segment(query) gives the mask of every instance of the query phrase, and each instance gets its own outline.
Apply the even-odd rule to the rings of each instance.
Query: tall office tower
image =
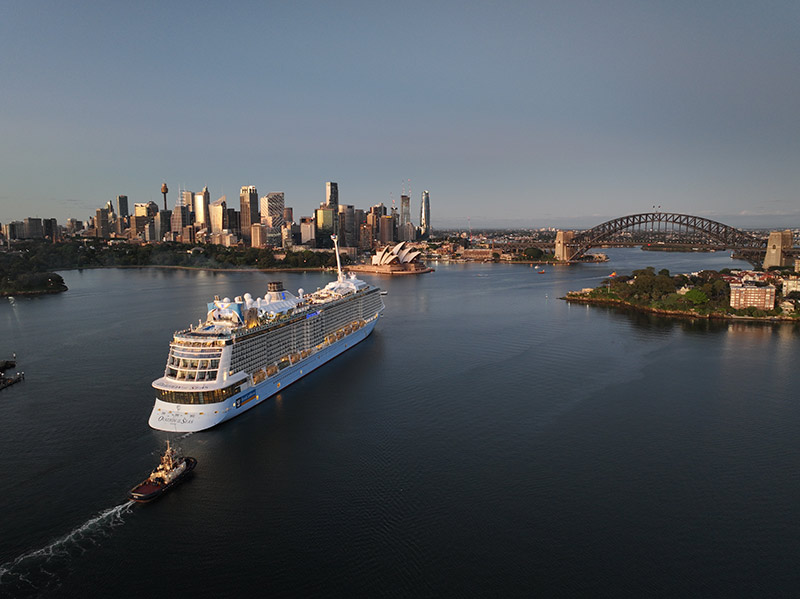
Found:
[[[134,203],[134,216],[141,217],[148,217],[148,204],[144,203]]]
[[[45,238],[48,238],[52,241],[56,241],[60,238],[60,233],[58,225],[56,219],[52,218],[53,219],[43,219],[42,223],[43,227],[43,233]]]
[[[316,238],[316,227],[314,217],[301,217],[300,221],[301,243],[302,245],[313,244]]]
[[[420,232],[420,239],[429,239],[431,231],[430,210],[430,204],[429,191],[425,190],[422,194],[420,212],[420,224],[419,228]]]
[[[410,196],[406,195],[400,195],[400,214],[399,225],[401,227],[407,223],[411,222],[410,211]]]
[[[194,212],[194,192],[187,190],[181,190],[179,194],[179,199],[188,212],[190,221],[193,222]],[[188,226],[191,222],[187,222],[184,226]]]
[[[128,198],[125,194],[116,196],[117,211],[117,215],[120,219],[129,216],[128,205]]]
[[[95,226],[95,237],[106,238],[110,237],[109,221],[108,216],[108,210],[105,208],[96,209]]]
[[[255,223],[251,225],[250,230],[251,247],[256,248],[262,248],[266,246],[267,240],[267,231],[268,227],[259,223]]]
[[[227,211],[226,196],[222,196],[217,200],[209,205],[210,224],[210,229],[212,233],[219,233],[228,228],[227,223]]]
[[[259,223],[259,201],[256,186],[241,186],[240,193],[240,226],[242,239],[245,241],[245,245],[250,246],[251,236],[251,228],[252,224]]]
[[[378,238],[381,245],[388,245],[394,241],[394,223],[395,219],[391,216],[385,215],[380,217],[379,224],[379,231]]]
[[[315,211],[316,235],[316,247],[321,248],[333,248],[333,243],[330,236],[337,232],[336,225],[336,216],[337,214],[333,208],[324,205]]]
[[[261,198],[260,202],[261,214],[261,223],[267,227],[265,243],[267,243],[277,247],[281,245],[281,229],[284,223],[284,213],[285,201],[283,192],[272,192]]]
[[[354,209],[354,230],[356,233],[356,235],[359,235],[360,227],[366,223],[366,218],[365,213],[363,209]]]
[[[407,223],[403,225],[398,227],[397,236],[397,241],[414,241],[416,238],[416,229],[411,222],[407,222]]]
[[[188,207],[184,203],[184,196],[181,194],[172,213],[171,222],[171,232],[176,236],[182,235],[183,228],[189,225],[189,216]]]
[[[171,232],[171,223],[172,211],[168,210],[160,210],[155,216],[153,221],[154,223],[154,239],[158,241],[163,241],[166,236]]]
[[[209,214],[210,196],[207,186],[204,186],[203,191],[194,195],[194,222],[200,228],[208,228],[210,224]]]
[[[284,213],[283,217],[284,219],[284,223],[293,223],[293,211],[292,207],[284,207]]]
[[[339,202],[338,189],[338,183],[334,182],[326,182],[326,201],[325,203],[327,207],[333,207],[335,211],[337,206]]]
[[[227,208],[227,227],[231,234],[237,236],[241,236],[240,217],[240,213],[234,208]]]
[[[74,218],[68,218],[66,222],[66,231],[67,235],[73,235],[82,229],[82,222]]]
[[[354,207],[351,205],[340,205],[338,207],[338,227],[339,245],[343,247],[357,246],[357,242],[355,224]]]
[[[24,223],[20,221],[13,221],[3,225],[3,229],[4,235],[7,240],[11,240],[20,239],[24,237]]]

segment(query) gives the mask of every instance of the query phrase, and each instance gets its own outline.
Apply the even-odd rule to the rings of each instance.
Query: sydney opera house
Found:
[[[388,246],[376,253],[371,259],[371,263],[350,266],[349,270],[382,274],[419,274],[433,271],[420,260],[421,253],[403,241],[394,246]]]

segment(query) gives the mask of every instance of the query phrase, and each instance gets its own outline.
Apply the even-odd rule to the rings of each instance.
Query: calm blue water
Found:
[[[795,326],[675,321],[558,301],[567,290],[596,285],[614,269],[620,274],[649,265],[677,272],[737,266],[726,254],[663,254],[615,248],[608,264],[548,268],[543,276],[521,265],[438,265],[435,274],[391,279],[362,275],[387,289],[385,316],[369,339],[250,412],[213,430],[177,438],[146,426],[153,399],[150,382],[163,373],[171,333],[202,316],[209,297],[263,292],[268,281],[280,277],[289,289],[315,289],[329,280],[330,274],[219,273],[153,270],[89,270],[62,273],[71,291],[57,296],[0,302],[0,360],[16,351],[26,382],[0,392],[0,565],[0,596],[128,596],[137,588],[150,595],[258,596],[795,596],[800,552],[800,404],[800,337]],[[125,493],[152,469],[168,437],[200,461],[193,478],[154,504],[130,507]]]

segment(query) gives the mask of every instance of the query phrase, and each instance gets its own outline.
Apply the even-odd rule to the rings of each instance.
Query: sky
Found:
[[[800,5],[797,1],[672,1],[365,2],[49,2],[0,0],[0,223],[30,217],[84,220],[119,193],[129,196],[129,202],[161,201],[160,184],[167,181],[171,209],[181,188],[199,191],[207,184],[213,200],[224,194],[237,210],[239,187],[255,184],[260,195],[282,190],[297,220],[324,202],[325,181],[338,181],[340,203],[366,208],[380,202],[389,205],[410,189],[413,220],[418,225],[421,191],[430,190],[432,227],[588,227],[618,216],[654,210],[688,213],[743,227],[800,227]]]

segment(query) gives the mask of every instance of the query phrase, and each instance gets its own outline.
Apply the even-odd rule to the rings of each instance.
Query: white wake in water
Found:
[[[24,554],[13,560],[0,565],[0,596],[7,591],[16,594],[37,593],[58,585],[61,577],[59,573],[69,566],[70,560],[86,552],[90,547],[98,545],[100,539],[107,537],[112,529],[124,523],[124,515],[130,512],[134,502],[128,501],[98,514],[66,535],[61,537],[44,547]]]

